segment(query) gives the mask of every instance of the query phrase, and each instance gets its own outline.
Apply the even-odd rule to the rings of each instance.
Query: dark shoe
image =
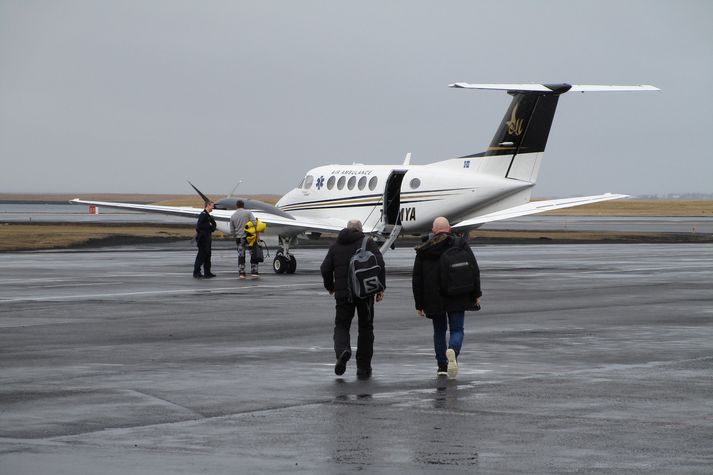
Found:
[[[364,380],[368,379],[371,377],[372,373],[372,369],[370,368],[366,369],[362,368],[357,368],[357,372],[356,373],[357,379]]]
[[[209,278],[213,278],[216,277],[216,274],[210,273],[206,273],[204,277],[207,279]]]
[[[201,279],[205,277],[201,274],[198,274],[194,273],[192,278]]]
[[[448,374],[448,369],[447,365],[439,365],[437,371],[437,376],[447,376]]]
[[[246,279],[246,274],[244,272],[240,272],[239,275],[239,279],[244,280]]]
[[[348,350],[344,350],[337,359],[334,370],[335,374],[339,376],[343,375],[345,373],[347,361],[351,358],[351,352]]]

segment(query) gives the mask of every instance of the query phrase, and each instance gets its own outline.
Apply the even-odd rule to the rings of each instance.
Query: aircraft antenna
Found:
[[[228,198],[232,197],[238,187],[243,181],[244,180],[239,180],[235,186],[227,196],[227,198]]]

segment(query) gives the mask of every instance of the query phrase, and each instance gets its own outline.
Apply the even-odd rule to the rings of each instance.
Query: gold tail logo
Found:
[[[519,104],[516,104],[512,112],[510,120],[505,123],[508,127],[508,134],[518,136],[522,135],[523,129],[523,119],[518,119],[516,115]]]

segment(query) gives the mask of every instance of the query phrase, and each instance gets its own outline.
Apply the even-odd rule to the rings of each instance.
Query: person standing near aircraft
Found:
[[[380,302],[384,296],[383,290],[364,299],[350,297],[348,286],[348,279],[350,260],[357,250],[361,248],[365,236],[362,230],[362,223],[358,220],[350,220],[345,228],[340,231],[336,242],[330,246],[327,254],[320,267],[325,289],[336,298],[336,312],[333,342],[337,360],[334,368],[335,374],[340,376],[345,373],[347,361],[351,358],[350,327],[356,310],[358,317],[358,334],[356,359],[357,367],[357,379],[368,379],[372,373],[371,361],[373,354],[374,335],[373,331],[374,309],[374,301]],[[385,268],[382,254],[374,241],[368,238],[367,247],[375,256],[380,267],[379,279],[385,288]]]
[[[254,214],[250,211],[245,209],[244,200],[236,200],[236,211],[231,215],[230,222],[230,229],[232,234],[236,241],[238,256],[238,263],[239,277],[241,280],[246,278],[245,267],[246,248],[250,248],[251,262],[251,275],[254,279],[258,277],[258,264],[253,258],[253,250],[247,245],[247,237],[245,229],[246,224],[250,221],[255,222]]]
[[[481,293],[479,267],[470,247],[465,239],[452,236],[449,221],[444,217],[439,217],[434,220],[432,228],[433,236],[426,242],[416,248],[416,256],[413,268],[412,286],[416,309],[419,316],[424,316],[432,320],[434,348],[438,367],[437,374],[454,378],[458,372],[457,358],[461,350],[464,334],[464,320],[465,310],[479,310]],[[460,275],[459,280],[471,283],[465,291],[452,293],[445,287],[444,280],[448,280],[443,274],[443,263],[442,255],[454,247],[459,247],[464,260],[461,265],[465,273]],[[450,336],[447,343],[446,332],[450,328]]]
[[[196,227],[196,241],[198,250],[194,265],[193,278],[211,278],[216,276],[211,271],[211,260],[212,234],[216,229],[216,223],[214,219],[210,214],[213,210],[214,206],[213,202],[207,201],[205,204],[204,209],[199,215]],[[201,266],[205,271],[201,275]]]

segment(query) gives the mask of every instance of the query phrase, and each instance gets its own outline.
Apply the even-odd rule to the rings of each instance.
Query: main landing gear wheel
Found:
[[[285,273],[288,269],[289,265],[289,261],[282,253],[278,252],[275,257],[273,261],[273,269],[275,273],[280,274]]]
[[[288,257],[283,254],[282,251],[277,251],[277,252],[273,261],[273,269],[275,273],[280,274],[286,273],[289,274],[293,274],[296,270],[297,265],[296,258],[291,255]]]

